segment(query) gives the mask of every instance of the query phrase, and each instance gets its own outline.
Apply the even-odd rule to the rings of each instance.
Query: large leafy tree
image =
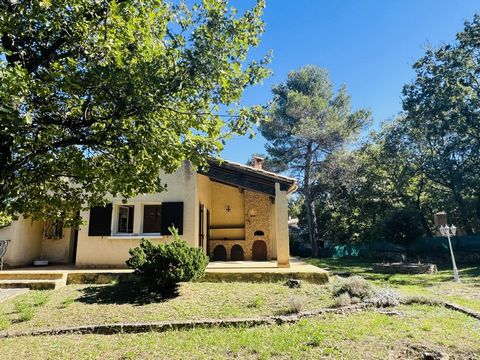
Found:
[[[404,87],[404,108],[406,115],[403,121],[407,146],[411,149],[411,161],[421,166],[421,170],[430,181],[444,189],[445,194],[454,206],[454,215],[468,234],[478,230],[479,224],[474,220],[480,213],[480,61],[480,16],[476,15],[472,22],[466,22],[464,30],[457,34],[457,42],[426,51],[425,56],[415,63],[416,79]]]
[[[309,239],[311,243],[314,255],[318,255],[318,251],[322,244],[319,239],[314,204],[315,195],[313,192],[317,171],[327,156],[337,151],[350,141],[354,139],[369,119],[370,115],[366,110],[351,111],[350,104],[350,98],[344,85],[335,93],[326,70],[315,66],[305,66],[299,70],[290,72],[285,83],[279,84],[273,88],[273,100],[271,104],[271,115],[269,119],[261,123],[260,128],[263,135],[268,141],[267,150],[270,157],[273,162],[283,166],[294,175],[300,177],[301,183],[300,190],[305,199],[305,205]]]
[[[189,7],[183,3],[160,0],[125,1],[119,0],[93,1],[87,0],[25,1],[1,0],[0,8],[0,214],[25,214],[40,218],[63,218],[72,222],[78,221],[75,210],[104,201],[105,195],[109,193],[127,198],[139,193],[161,191],[163,187],[159,174],[161,169],[172,173],[186,158],[196,165],[203,165],[207,156],[218,153],[226,136],[232,133],[246,133],[252,121],[257,121],[261,113],[259,107],[243,108],[236,106],[245,88],[262,80],[268,73],[265,66],[269,58],[245,63],[249,48],[257,45],[264,26],[261,16],[264,5],[262,0],[251,10],[240,15],[233,9],[228,8],[227,0],[207,0]]]

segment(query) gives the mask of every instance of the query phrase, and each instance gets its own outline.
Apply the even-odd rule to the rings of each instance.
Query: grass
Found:
[[[420,274],[416,275],[402,274],[384,274],[374,273],[371,269],[374,263],[355,259],[310,259],[308,262],[342,276],[349,275],[359,275],[371,281],[378,286],[387,286],[395,289],[405,296],[422,296],[439,298],[444,301],[450,301],[480,312],[480,266],[464,265],[460,265],[459,268],[461,283],[456,283],[452,282],[453,276],[450,264],[440,264],[438,273],[434,274]]]
[[[30,291],[27,296],[25,294],[1,304],[0,312],[0,330],[6,329],[13,323],[20,323],[27,322],[33,319],[35,315],[41,308],[47,304],[52,293],[51,291]],[[1,309],[5,309],[3,312]]]
[[[58,327],[120,322],[131,322],[211,318],[219,319],[224,318],[274,315],[288,313],[291,309],[291,297],[305,298],[303,309],[307,310],[331,305],[333,301],[328,287],[320,285],[305,283],[299,289],[291,289],[280,283],[185,283],[180,286],[180,296],[169,299],[159,299],[142,295],[138,288],[129,283],[102,285],[72,285],[49,292],[49,301],[39,306],[40,294],[45,293],[37,291],[24,294],[0,304],[0,317],[8,320],[10,324],[2,327],[10,331]]]
[[[397,309],[403,312],[402,316],[393,317],[373,312],[358,313],[347,316],[339,316],[327,315],[290,325],[248,328],[225,328],[200,329],[159,333],[103,335],[72,335],[52,337],[36,337],[0,340],[2,351],[2,359],[26,358],[31,359],[60,358],[91,359],[222,359],[226,358],[267,359],[303,358],[307,359],[328,358],[365,359],[405,359],[417,358],[418,352],[440,350],[446,352],[453,358],[478,358],[480,351],[480,341],[479,322],[466,316],[440,307],[422,306],[404,306]]]
[[[422,305],[416,304],[402,305],[395,308],[398,315],[390,316],[373,310],[345,315],[321,315],[295,324],[244,328],[219,328],[170,331],[159,333],[100,335],[69,335],[13,338],[0,340],[2,359],[26,358],[31,359],[60,358],[91,359],[222,359],[226,358],[267,359],[303,358],[308,359],[405,359],[424,358],[424,353],[439,351],[446,353],[453,359],[480,359],[480,321],[427,301]],[[0,330],[6,327],[8,331],[114,322],[130,322],[208,318],[248,317],[292,313],[291,298],[305,298],[304,310],[334,305],[332,286],[305,284],[300,289],[290,289],[280,283],[189,283],[181,284],[179,297],[162,300],[147,296],[129,283],[91,286],[83,285],[68,286],[51,292],[30,292],[0,304]],[[460,267],[461,284],[453,283],[449,265],[441,266],[438,275],[394,275],[376,274],[371,271],[371,263],[351,260],[316,259],[309,262],[344,276],[354,274],[362,276],[379,287],[390,287],[404,295],[449,301],[480,311],[480,267]],[[35,312],[31,319],[20,322],[21,312],[17,304],[28,304]]]

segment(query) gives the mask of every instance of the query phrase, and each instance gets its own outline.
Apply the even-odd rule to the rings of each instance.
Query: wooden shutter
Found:
[[[111,234],[112,207],[112,204],[108,204],[105,206],[100,206],[92,207],[90,210],[89,227],[88,236],[110,236]]]
[[[161,235],[170,235],[168,228],[173,226],[178,229],[179,236],[183,234],[183,202],[163,202],[161,205],[162,211],[161,220],[162,224],[161,229]]]

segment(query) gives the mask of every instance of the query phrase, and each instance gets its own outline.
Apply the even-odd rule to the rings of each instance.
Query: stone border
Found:
[[[308,312],[302,312],[297,314],[261,317],[255,318],[205,319],[192,320],[149,322],[143,323],[119,323],[90,325],[52,329],[45,329],[25,331],[24,332],[0,333],[0,339],[31,336],[46,336],[76,334],[94,334],[109,335],[125,333],[163,332],[171,330],[181,330],[199,328],[226,327],[251,327],[265,325],[275,325],[295,323],[302,319],[329,313],[338,314],[345,314],[363,311],[372,307],[364,303],[338,308],[323,308]]]
[[[373,308],[379,312],[388,316],[399,315],[403,315],[400,312],[378,309],[367,303],[358,304],[336,308],[323,308],[307,312],[301,312],[297,314],[261,317],[255,318],[200,319],[196,320],[165,321],[140,323],[120,323],[89,325],[73,327],[68,327],[52,329],[45,329],[8,333],[0,333],[0,339],[33,336],[44,336],[67,335],[76,334],[81,335],[90,334],[109,335],[131,333],[158,332],[165,332],[171,330],[185,330],[197,328],[228,327],[252,327],[266,325],[276,325],[296,323],[302,319],[330,313],[339,315],[359,312]],[[448,309],[460,312],[477,319],[480,320],[480,313],[471,310],[452,303],[445,302],[443,306]]]
[[[458,305],[457,304],[445,302],[444,305],[447,309],[449,309],[463,313],[478,320],[480,320],[480,313]]]
[[[427,263],[410,263],[402,262],[400,263],[377,263],[373,264],[372,268],[373,272],[377,273],[390,274],[432,274],[437,273],[437,267],[435,264]]]

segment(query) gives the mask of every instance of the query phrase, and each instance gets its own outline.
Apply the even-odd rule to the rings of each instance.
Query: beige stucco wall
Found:
[[[243,227],[245,223],[244,204],[244,192],[237,187],[225,185],[217,182],[211,182],[212,205],[211,214],[211,225],[217,227],[223,226],[228,227],[236,226]],[[226,211],[228,205],[231,211]],[[221,234],[217,235],[221,237]]]
[[[41,245],[43,234],[43,222],[37,221],[33,221],[28,218],[19,217],[19,219],[13,222],[8,228],[4,228],[0,235],[2,239],[7,239],[11,240],[8,246],[4,261],[7,266],[15,267],[16,266],[31,265],[33,261],[40,258],[42,249]]]
[[[210,255],[216,244],[222,243],[227,248],[227,258],[230,259],[231,247],[235,244],[242,246],[246,259],[250,259],[253,241],[257,239],[253,234],[257,230],[261,230],[265,233],[261,238],[267,242],[267,255],[269,259],[278,259],[279,266],[288,266],[289,256],[287,194],[276,185],[276,195],[274,201],[267,195],[246,190],[212,181],[207,177],[196,173],[186,162],[175,174],[162,174],[161,178],[167,185],[167,190],[161,193],[141,195],[128,200],[127,204],[135,205],[134,233],[139,235],[135,237],[120,236],[88,237],[89,210],[81,213],[86,223],[80,227],[78,238],[76,264],[82,267],[124,267],[129,255],[129,249],[138,245],[142,236],[141,229],[143,205],[160,203],[166,201],[173,202],[182,201],[184,205],[183,239],[193,246],[198,246],[199,236],[199,204],[205,204],[205,232],[207,231],[206,220],[206,210],[210,210],[212,227],[239,227],[231,229],[213,229],[211,234],[220,239],[227,238],[237,238],[241,240],[210,240]],[[43,239],[43,223],[21,217],[10,226],[0,230],[0,239],[11,239],[5,258],[5,263],[10,266],[30,265],[33,260],[43,257],[53,263],[65,263],[70,262],[72,238],[72,229],[64,229],[64,238],[55,240]],[[154,243],[170,241],[173,237],[165,235],[148,238]],[[114,205],[122,205],[122,198],[110,198]],[[112,216],[112,231],[116,219]],[[228,205],[231,211],[225,211]]]
[[[290,256],[289,247],[288,216],[288,212],[287,195],[286,191],[280,190],[280,186],[277,182],[275,185],[275,213],[276,235],[277,259],[277,265],[280,267],[289,267],[289,260]]]
[[[68,263],[72,262],[71,255],[71,250],[72,232],[72,228],[63,228],[63,237],[58,239],[51,239],[43,238],[42,243],[42,251],[43,259],[49,260],[49,263],[57,263],[61,264]]]
[[[140,195],[128,200],[127,204],[135,205],[134,222],[134,232],[140,235],[136,237],[128,237],[104,236],[88,237],[88,230],[89,210],[80,213],[87,224],[80,226],[78,237],[76,265],[82,267],[126,267],[125,261],[129,258],[129,249],[138,246],[141,238],[146,236],[140,234],[140,227],[142,216],[142,205],[166,202],[184,202],[184,208],[183,239],[193,246],[198,245],[198,231],[196,225],[197,214],[196,189],[196,174],[186,162],[179,170],[172,174],[161,174],[161,178],[167,186],[167,190],[161,193]],[[172,236],[164,235],[153,237],[148,237],[154,244],[172,240]],[[110,198],[114,206],[122,204],[122,198]],[[115,216],[112,216],[112,231],[115,220]]]
[[[231,186],[211,181],[211,217],[210,242],[210,256],[213,257],[213,253],[216,246],[220,244],[226,248],[228,261],[230,259],[231,247],[238,244],[244,247],[245,237],[245,196],[244,191],[235,186]]]

